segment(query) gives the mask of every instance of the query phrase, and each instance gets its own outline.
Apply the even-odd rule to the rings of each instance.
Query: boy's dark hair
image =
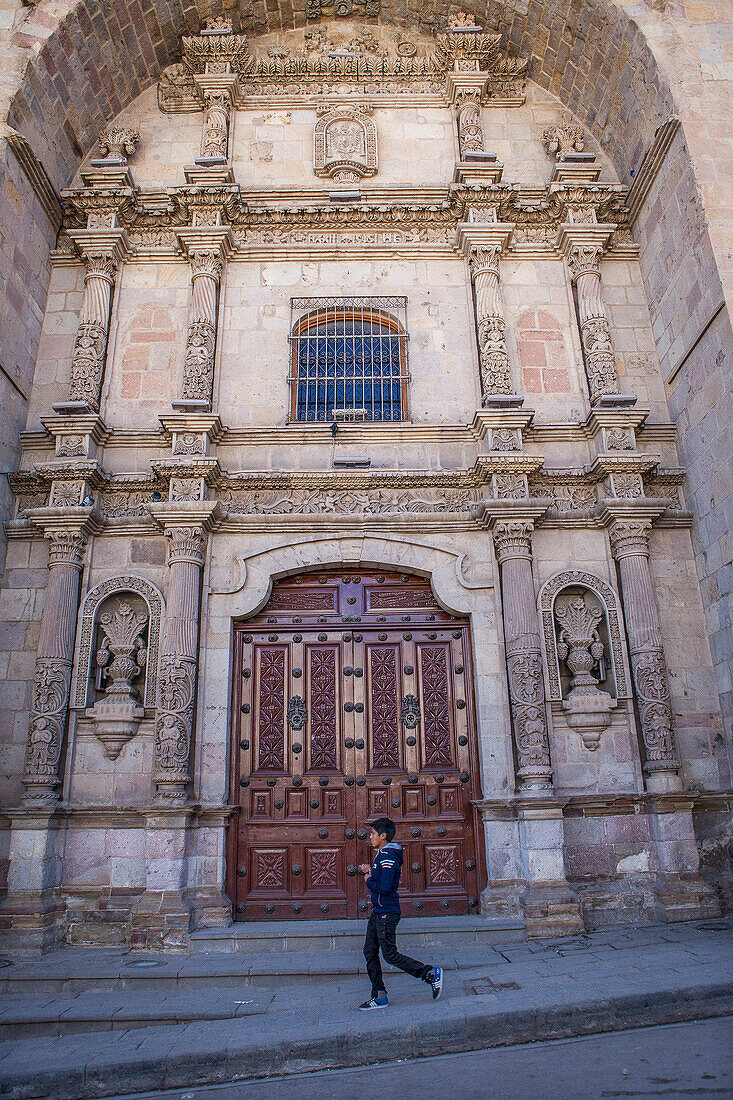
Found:
[[[386,817],[381,817],[370,823],[370,827],[377,833],[381,835],[386,835],[387,841],[391,841],[394,837],[396,832],[396,827],[393,821]]]

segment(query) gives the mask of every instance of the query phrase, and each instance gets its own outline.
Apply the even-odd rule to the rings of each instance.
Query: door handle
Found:
[[[348,875],[353,877],[356,873],[357,869],[355,865],[349,865],[347,868],[347,873]]]

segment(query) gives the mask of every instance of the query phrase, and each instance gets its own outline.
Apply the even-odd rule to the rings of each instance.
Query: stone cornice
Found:
[[[565,237],[560,241],[561,227],[585,237],[604,231],[606,240],[616,226],[624,225],[626,215],[621,184],[562,185],[538,199],[536,189],[500,184],[453,184],[444,190],[388,189],[364,193],[364,201],[356,203],[329,202],[326,192],[283,191],[263,199],[235,185],[170,188],[166,195],[159,192],[136,196],[134,202],[121,195],[114,215],[136,249],[168,255],[199,232],[205,237],[215,229],[228,242],[226,227],[232,231],[232,248],[298,243],[291,235],[364,231],[398,231],[418,244],[433,242],[455,247],[455,232],[464,223],[465,233],[487,233],[497,222],[504,227],[515,226],[513,243],[524,246],[534,240],[546,249],[564,247]],[[93,188],[65,192],[65,240],[100,239],[105,231],[85,229]],[[593,224],[572,223],[580,210]],[[196,224],[203,213],[217,224],[202,226]],[[74,255],[57,251],[58,258]]]

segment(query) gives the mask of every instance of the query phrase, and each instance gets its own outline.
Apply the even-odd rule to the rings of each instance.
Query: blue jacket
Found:
[[[397,915],[401,913],[398,890],[404,854],[401,845],[394,841],[389,841],[377,852],[371,868],[370,874],[366,879],[366,885],[370,891],[370,898],[373,912],[380,914],[388,913]]]

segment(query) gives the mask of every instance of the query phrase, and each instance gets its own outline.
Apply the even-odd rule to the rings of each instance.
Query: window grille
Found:
[[[289,379],[291,390],[291,421],[301,422],[362,421],[401,421],[407,418],[407,386],[408,380],[406,314],[407,299],[401,296],[380,297],[296,298],[291,300],[291,367]]]

